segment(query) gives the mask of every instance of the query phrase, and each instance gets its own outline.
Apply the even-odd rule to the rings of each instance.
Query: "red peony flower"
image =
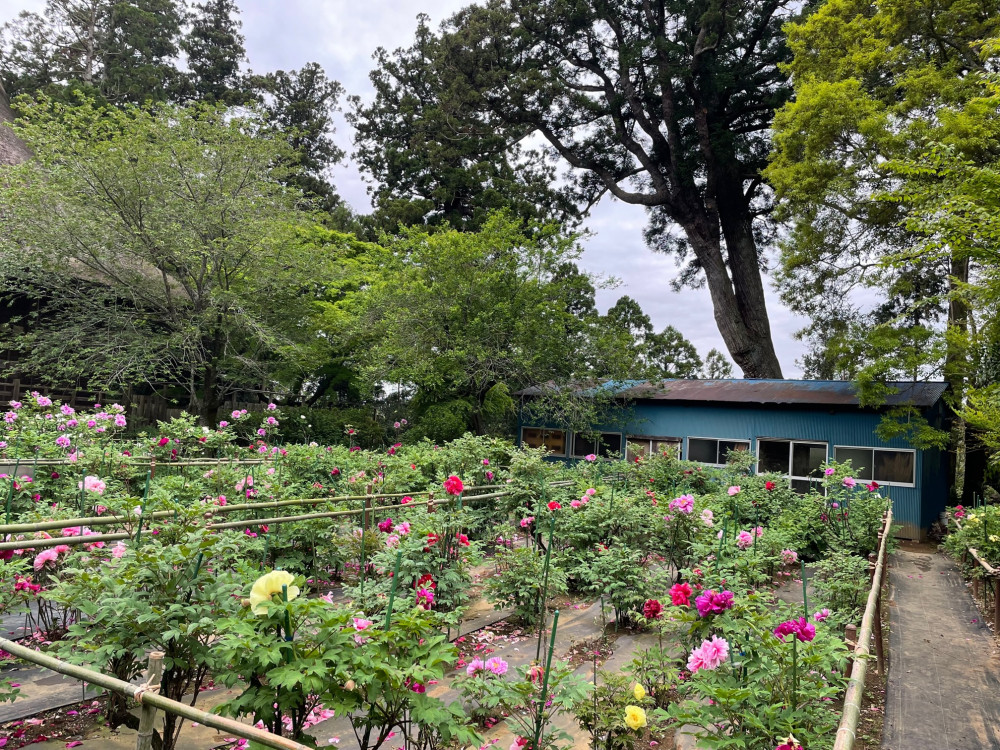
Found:
[[[645,602],[643,609],[643,615],[648,620],[655,620],[660,618],[663,610],[662,604],[657,599],[650,599]]]
[[[669,592],[671,597],[672,604],[676,606],[690,606],[690,597],[693,591],[689,583],[679,583],[672,586]]]
[[[550,501],[547,505],[548,509],[554,511],[562,508],[561,504],[555,501]]]
[[[776,486],[774,482],[772,481],[766,481],[765,484],[765,489],[769,491],[770,491],[774,490]]]
[[[459,496],[464,490],[464,486],[462,480],[456,476],[452,475],[447,478],[443,484],[446,493],[450,495]]]

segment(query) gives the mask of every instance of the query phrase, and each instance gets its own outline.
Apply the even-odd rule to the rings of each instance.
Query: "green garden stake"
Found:
[[[194,582],[198,575],[202,564],[204,555],[203,552],[199,552],[196,561],[195,569],[190,579],[190,583],[193,587]],[[192,590],[189,588],[185,601],[189,603],[192,595]]]
[[[394,598],[397,586],[401,557],[401,551],[398,551],[394,568],[393,579],[391,584],[384,630],[388,631],[390,627],[391,618],[393,611]]]
[[[79,505],[81,516],[84,512],[85,492],[85,469],[81,469],[80,491],[79,500]]]
[[[365,572],[366,565],[365,554],[366,513],[365,512],[365,500],[362,498],[362,520],[360,541],[361,547],[361,559],[360,582],[360,592],[363,597],[364,592]]]
[[[11,513],[12,499],[17,472],[19,468],[19,459],[16,459],[12,476],[10,478],[10,483],[7,501],[6,512],[6,523],[10,525],[11,517]]]
[[[552,658],[554,651],[554,646],[559,614],[559,610],[555,610],[549,648],[547,656],[542,688],[541,696],[536,719],[535,737],[532,747],[537,748],[539,744],[543,721],[542,719],[547,699],[547,691]]]
[[[541,619],[538,643],[536,650],[536,659],[540,659],[540,651],[545,627],[547,603],[547,588],[549,573],[550,558],[553,542],[555,516],[552,514],[550,524],[550,533],[544,562],[543,573],[543,585],[541,593],[540,607],[541,611]]]
[[[290,643],[293,639],[290,623],[290,616],[286,605],[284,614],[285,626],[285,641]],[[282,584],[282,600],[287,606],[288,600],[288,589],[287,584]]]
[[[792,674],[793,678],[792,685],[792,706],[793,711],[796,704],[797,688],[797,638],[793,636],[792,639]]]
[[[804,560],[800,559],[801,574],[802,580],[804,614],[806,619],[808,620],[809,614],[807,596],[807,584]]]

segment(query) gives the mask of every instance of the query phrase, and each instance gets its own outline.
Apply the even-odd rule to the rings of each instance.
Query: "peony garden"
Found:
[[[79,411],[37,394],[6,409],[0,487],[4,515],[0,557],[0,601],[19,645],[145,688],[150,653],[163,655],[158,694],[310,747],[391,748],[733,748],[779,750],[832,748],[850,668],[844,627],[860,622],[869,589],[869,555],[878,551],[890,501],[876,484],[854,481],[850,465],[830,465],[808,494],[794,493],[782,477],[751,474],[752,455],[736,451],[722,470],[680,461],[670,451],[628,462],[592,456],[575,463],[546,460],[545,452],[471,434],[443,445],[408,440],[406,420],[395,423],[396,442],[379,450],[360,449],[350,424],[338,445],[284,442],[282,409],[273,403],[256,412],[236,411],[210,429],[185,416],[132,434],[125,408],[116,404]],[[88,745],[90,732],[113,730],[129,744],[141,725],[134,700],[109,690],[68,710],[4,724],[4,747],[18,747],[57,735],[67,746]],[[152,730],[153,748],[189,748],[198,724],[161,711]],[[17,677],[21,663],[6,653],[1,697],[13,706],[35,695]],[[213,747],[261,747],[255,740],[222,736]],[[71,713],[76,734],[59,736],[55,728]]]

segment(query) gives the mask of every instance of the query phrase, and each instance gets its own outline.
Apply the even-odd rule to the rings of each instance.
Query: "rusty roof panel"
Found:
[[[669,380],[639,383],[632,381],[608,382],[604,387],[627,399],[683,402],[705,402],[750,404],[860,406],[855,383],[848,381],[729,379],[725,380]],[[886,384],[898,392],[887,396],[886,406],[908,403],[921,407],[933,406],[940,398],[948,386],[943,382],[895,382]],[[522,391],[522,395],[535,395],[540,391],[534,387]]]

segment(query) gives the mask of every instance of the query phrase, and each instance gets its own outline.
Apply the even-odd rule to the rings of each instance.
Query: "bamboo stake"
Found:
[[[155,706],[144,703],[141,707],[140,721],[136,744],[136,750],[152,750],[155,718],[157,710]],[[144,690],[158,690],[162,673],[164,653],[156,651],[150,653],[148,659],[147,679],[146,684],[142,686]]]
[[[887,542],[891,532],[892,513],[891,506],[887,513],[874,575],[854,653],[854,660],[848,686],[845,695],[843,714],[839,725],[833,750],[852,750],[856,737],[857,725],[859,720],[866,673],[870,650],[869,644],[872,634],[876,603],[881,594],[882,578],[886,555]]]
[[[213,714],[167,698],[132,684],[85,667],[67,663],[4,638],[0,638],[0,648],[23,660],[45,668],[132,698],[142,706],[148,705],[218,730],[227,734],[247,739],[277,750],[310,750],[307,746],[253,727],[235,720]]]

